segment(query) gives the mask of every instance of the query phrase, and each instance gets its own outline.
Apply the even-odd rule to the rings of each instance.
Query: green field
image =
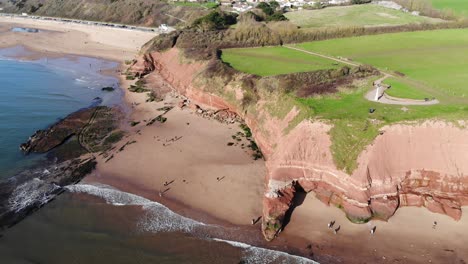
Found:
[[[371,86],[371,81],[366,85],[358,88],[352,92],[346,91],[336,94],[328,96],[305,98],[294,98],[307,112],[306,117],[322,120],[329,120],[334,126],[330,132],[332,143],[331,148],[335,162],[338,167],[350,173],[357,167],[356,161],[359,155],[364,149],[368,145],[373,141],[378,134],[379,129],[383,126],[398,122],[436,118],[448,120],[468,120],[468,105],[464,104],[457,105],[453,104],[451,105],[441,104],[429,106],[409,106],[387,105],[369,101],[364,98],[364,94],[368,91]],[[369,114],[369,108],[376,109],[375,113]]]
[[[266,76],[284,74],[298,72],[302,72],[313,71],[321,69],[329,69],[341,67],[342,66],[334,61],[318,57],[310,56],[302,52],[289,49],[282,47],[266,47],[262,48],[250,48],[226,49],[222,51],[222,60],[238,70],[262,76]]]
[[[408,83],[403,80],[395,78],[392,78],[385,80],[384,84],[387,84],[391,86],[391,88],[386,90],[386,94],[387,94],[394,97],[403,98],[422,100],[425,98],[430,98],[434,97],[432,95],[414,87],[409,83]]]
[[[468,1],[464,0],[431,0],[433,6],[438,9],[443,10],[450,10],[459,15],[468,16]]]
[[[403,73],[412,86],[432,95],[443,101],[454,103],[468,103],[468,29],[455,29],[453,30],[444,30],[413,32],[400,33],[358,37],[313,42],[300,44],[298,47],[308,50],[328,55],[345,57],[358,62],[372,65],[383,70]]]
[[[299,98],[293,93],[284,94],[281,99],[272,101],[267,108],[272,115],[283,118],[293,105],[303,110],[290,125],[293,126],[306,118],[326,120],[334,125],[331,131],[333,157],[338,167],[350,173],[357,167],[357,157],[371,141],[378,135],[380,127],[399,122],[436,118],[448,120],[468,120],[468,29],[446,30],[411,32],[337,39],[298,44],[299,48],[327,55],[345,57],[357,62],[369,64],[400,77],[388,79],[384,82],[393,86],[388,92],[391,96],[419,99],[436,97],[442,103],[429,106],[413,106],[389,105],[368,101],[364,96],[378,77],[353,84],[355,88],[341,89],[337,94],[303,98]],[[273,48],[264,48],[230,49],[223,51],[223,59],[239,70],[264,76],[332,67],[334,61],[301,52],[279,47]],[[369,114],[369,108],[376,108],[375,113]],[[308,62],[312,63],[312,68]]]
[[[400,11],[387,8],[372,4],[365,5],[357,5],[332,7],[316,10],[304,10],[286,13],[285,16],[293,23],[304,28],[331,27],[371,26],[379,26],[400,25],[414,23],[432,23],[439,22],[442,20],[420,16],[416,16]]]

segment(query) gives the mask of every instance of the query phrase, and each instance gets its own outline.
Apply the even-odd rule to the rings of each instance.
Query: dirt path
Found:
[[[437,99],[427,101],[423,100],[418,100],[403,98],[398,98],[387,95],[384,90],[389,89],[382,85],[383,81],[390,77],[395,77],[389,73],[381,71],[384,75],[383,77],[379,79],[374,82],[374,88],[365,95],[365,98],[370,101],[386,104],[401,105],[432,105],[440,103]],[[316,56],[336,61],[345,64],[353,66],[359,66],[360,64],[346,60],[333,57],[314,52],[309,51],[294,47],[288,46],[283,46],[283,47]]]
[[[359,63],[355,63],[347,60],[336,58],[318,53],[312,52],[298,48],[284,45],[283,47],[294,50],[298,51],[312,55],[328,59],[332,60],[345,64],[353,66],[360,66],[360,64]]]
[[[187,21],[180,18],[174,16],[167,13],[164,13],[165,15],[178,20],[184,23],[187,23]]]
[[[429,100],[428,101],[422,100],[418,100],[403,98],[399,98],[390,96],[385,93],[385,90],[389,88],[383,85],[382,86],[383,81],[390,77],[394,77],[387,73],[383,73],[384,75],[383,77],[375,81],[374,84],[373,89],[366,94],[365,97],[367,100],[385,104],[402,105],[432,105],[440,103],[437,99]]]

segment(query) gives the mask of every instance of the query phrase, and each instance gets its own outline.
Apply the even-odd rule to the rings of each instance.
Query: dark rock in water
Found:
[[[67,142],[76,135],[78,142],[73,143],[78,144],[88,152],[102,151],[110,147],[109,142],[103,140],[117,129],[117,118],[113,109],[105,106],[98,106],[80,110],[69,115],[60,121],[45,130],[40,130],[30,137],[28,141],[20,145],[20,149],[26,153],[34,152],[41,153],[47,152]],[[77,148],[70,148],[72,149],[77,150]]]
[[[69,160],[80,157],[82,155],[87,153],[87,150],[81,146],[79,140],[77,135],[70,137],[66,142],[48,152],[46,156],[47,156],[48,160],[53,161],[61,162],[67,160]]]
[[[24,171],[7,180],[0,183],[0,199],[3,201],[0,204],[0,230],[14,225],[64,191],[63,187],[78,182],[95,168],[96,162],[94,158],[82,159],[78,158],[57,164],[50,164],[44,167]]]
[[[56,147],[60,145],[73,135],[75,135],[84,128],[91,118],[96,110],[95,108],[86,109],[80,110],[69,115],[62,120],[53,125],[45,130],[39,130],[29,138],[27,142],[20,145],[20,149],[26,153],[34,152],[43,153],[47,152]]]
[[[99,106],[80,110],[71,114],[45,130],[39,130],[25,143],[21,144],[21,149],[27,153],[34,152],[47,153],[48,159],[41,166],[33,169],[28,169],[0,183],[0,226],[0,230],[15,224],[31,213],[38,209],[64,191],[65,186],[78,182],[95,168],[96,161],[92,154],[83,158],[83,154],[105,151],[111,148],[113,144],[120,140],[124,136],[123,132],[117,129],[119,115],[116,110],[105,106]]]
[[[101,103],[102,105],[103,99],[100,97],[95,97],[93,100],[92,104],[91,102],[91,107],[95,107],[100,105]]]
[[[115,90],[115,88],[111,87],[104,87],[100,89],[103,91],[111,92]]]

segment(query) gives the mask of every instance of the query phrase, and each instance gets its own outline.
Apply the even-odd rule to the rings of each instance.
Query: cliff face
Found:
[[[329,133],[332,126],[322,121],[303,120],[291,129],[290,124],[301,112],[295,106],[282,118],[272,116],[266,109],[266,102],[261,99],[257,101],[254,112],[242,109],[240,102],[246,96],[236,80],[232,80],[223,88],[224,92],[235,95],[226,100],[199,82],[199,76],[208,63],[197,62],[181,63],[179,51],[174,48],[163,53],[155,52],[144,56],[133,66],[133,70],[137,75],[155,70],[175,89],[197,103],[216,108],[230,109],[242,116],[251,129],[257,143],[265,156],[267,169],[262,225],[263,232],[267,240],[272,240],[282,229],[284,220],[292,204],[295,193],[302,189],[307,192],[313,191],[324,203],[342,208],[351,221],[363,223],[374,217],[385,220],[392,216],[399,206],[423,206],[434,212],[446,214],[457,220],[461,217],[461,206],[468,205],[468,163],[464,160],[468,155],[468,130],[440,121],[427,121],[423,123],[407,124],[400,124],[384,127],[381,134],[358,157],[358,168],[350,175],[338,169],[334,163],[330,148],[331,144]]]
[[[201,7],[179,6],[170,4],[164,1],[134,0],[23,0],[19,1],[7,0],[0,0],[0,7],[4,7],[4,12],[20,13],[24,12],[33,15],[47,16],[69,18],[97,21],[110,22],[129,24],[152,26],[158,26],[161,24],[175,25],[187,21],[189,22],[199,17],[207,14],[210,11]]]

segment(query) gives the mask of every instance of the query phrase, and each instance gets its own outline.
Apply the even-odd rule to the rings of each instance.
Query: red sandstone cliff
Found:
[[[292,203],[295,192],[299,186],[308,192],[313,191],[319,199],[328,204],[332,204],[343,209],[349,219],[356,222],[364,222],[373,217],[385,220],[392,216],[399,206],[423,206],[434,212],[446,214],[457,220],[461,217],[461,206],[468,205],[468,130],[440,121],[427,121],[423,123],[393,125],[382,129],[384,133],[376,138],[358,158],[358,168],[350,175],[336,168],[330,149],[331,143],[329,132],[331,125],[318,121],[303,120],[287,134],[285,130],[293,119],[299,114],[299,109],[293,108],[282,120],[272,116],[264,109],[264,102],[260,99],[256,106],[257,110],[255,115],[240,111],[239,104],[231,103],[194,82],[207,64],[198,62],[182,63],[178,49],[172,49],[166,52],[148,54],[141,58],[132,68],[136,74],[146,74],[155,70],[175,89],[197,103],[216,108],[228,108],[242,116],[251,129],[256,141],[264,154],[268,173],[266,179],[268,186],[265,191],[262,226],[266,240],[272,240],[282,228],[283,220]],[[230,83],[223,90],[235,93],[235,100],[241,101],[243,95],[241,89]]]

